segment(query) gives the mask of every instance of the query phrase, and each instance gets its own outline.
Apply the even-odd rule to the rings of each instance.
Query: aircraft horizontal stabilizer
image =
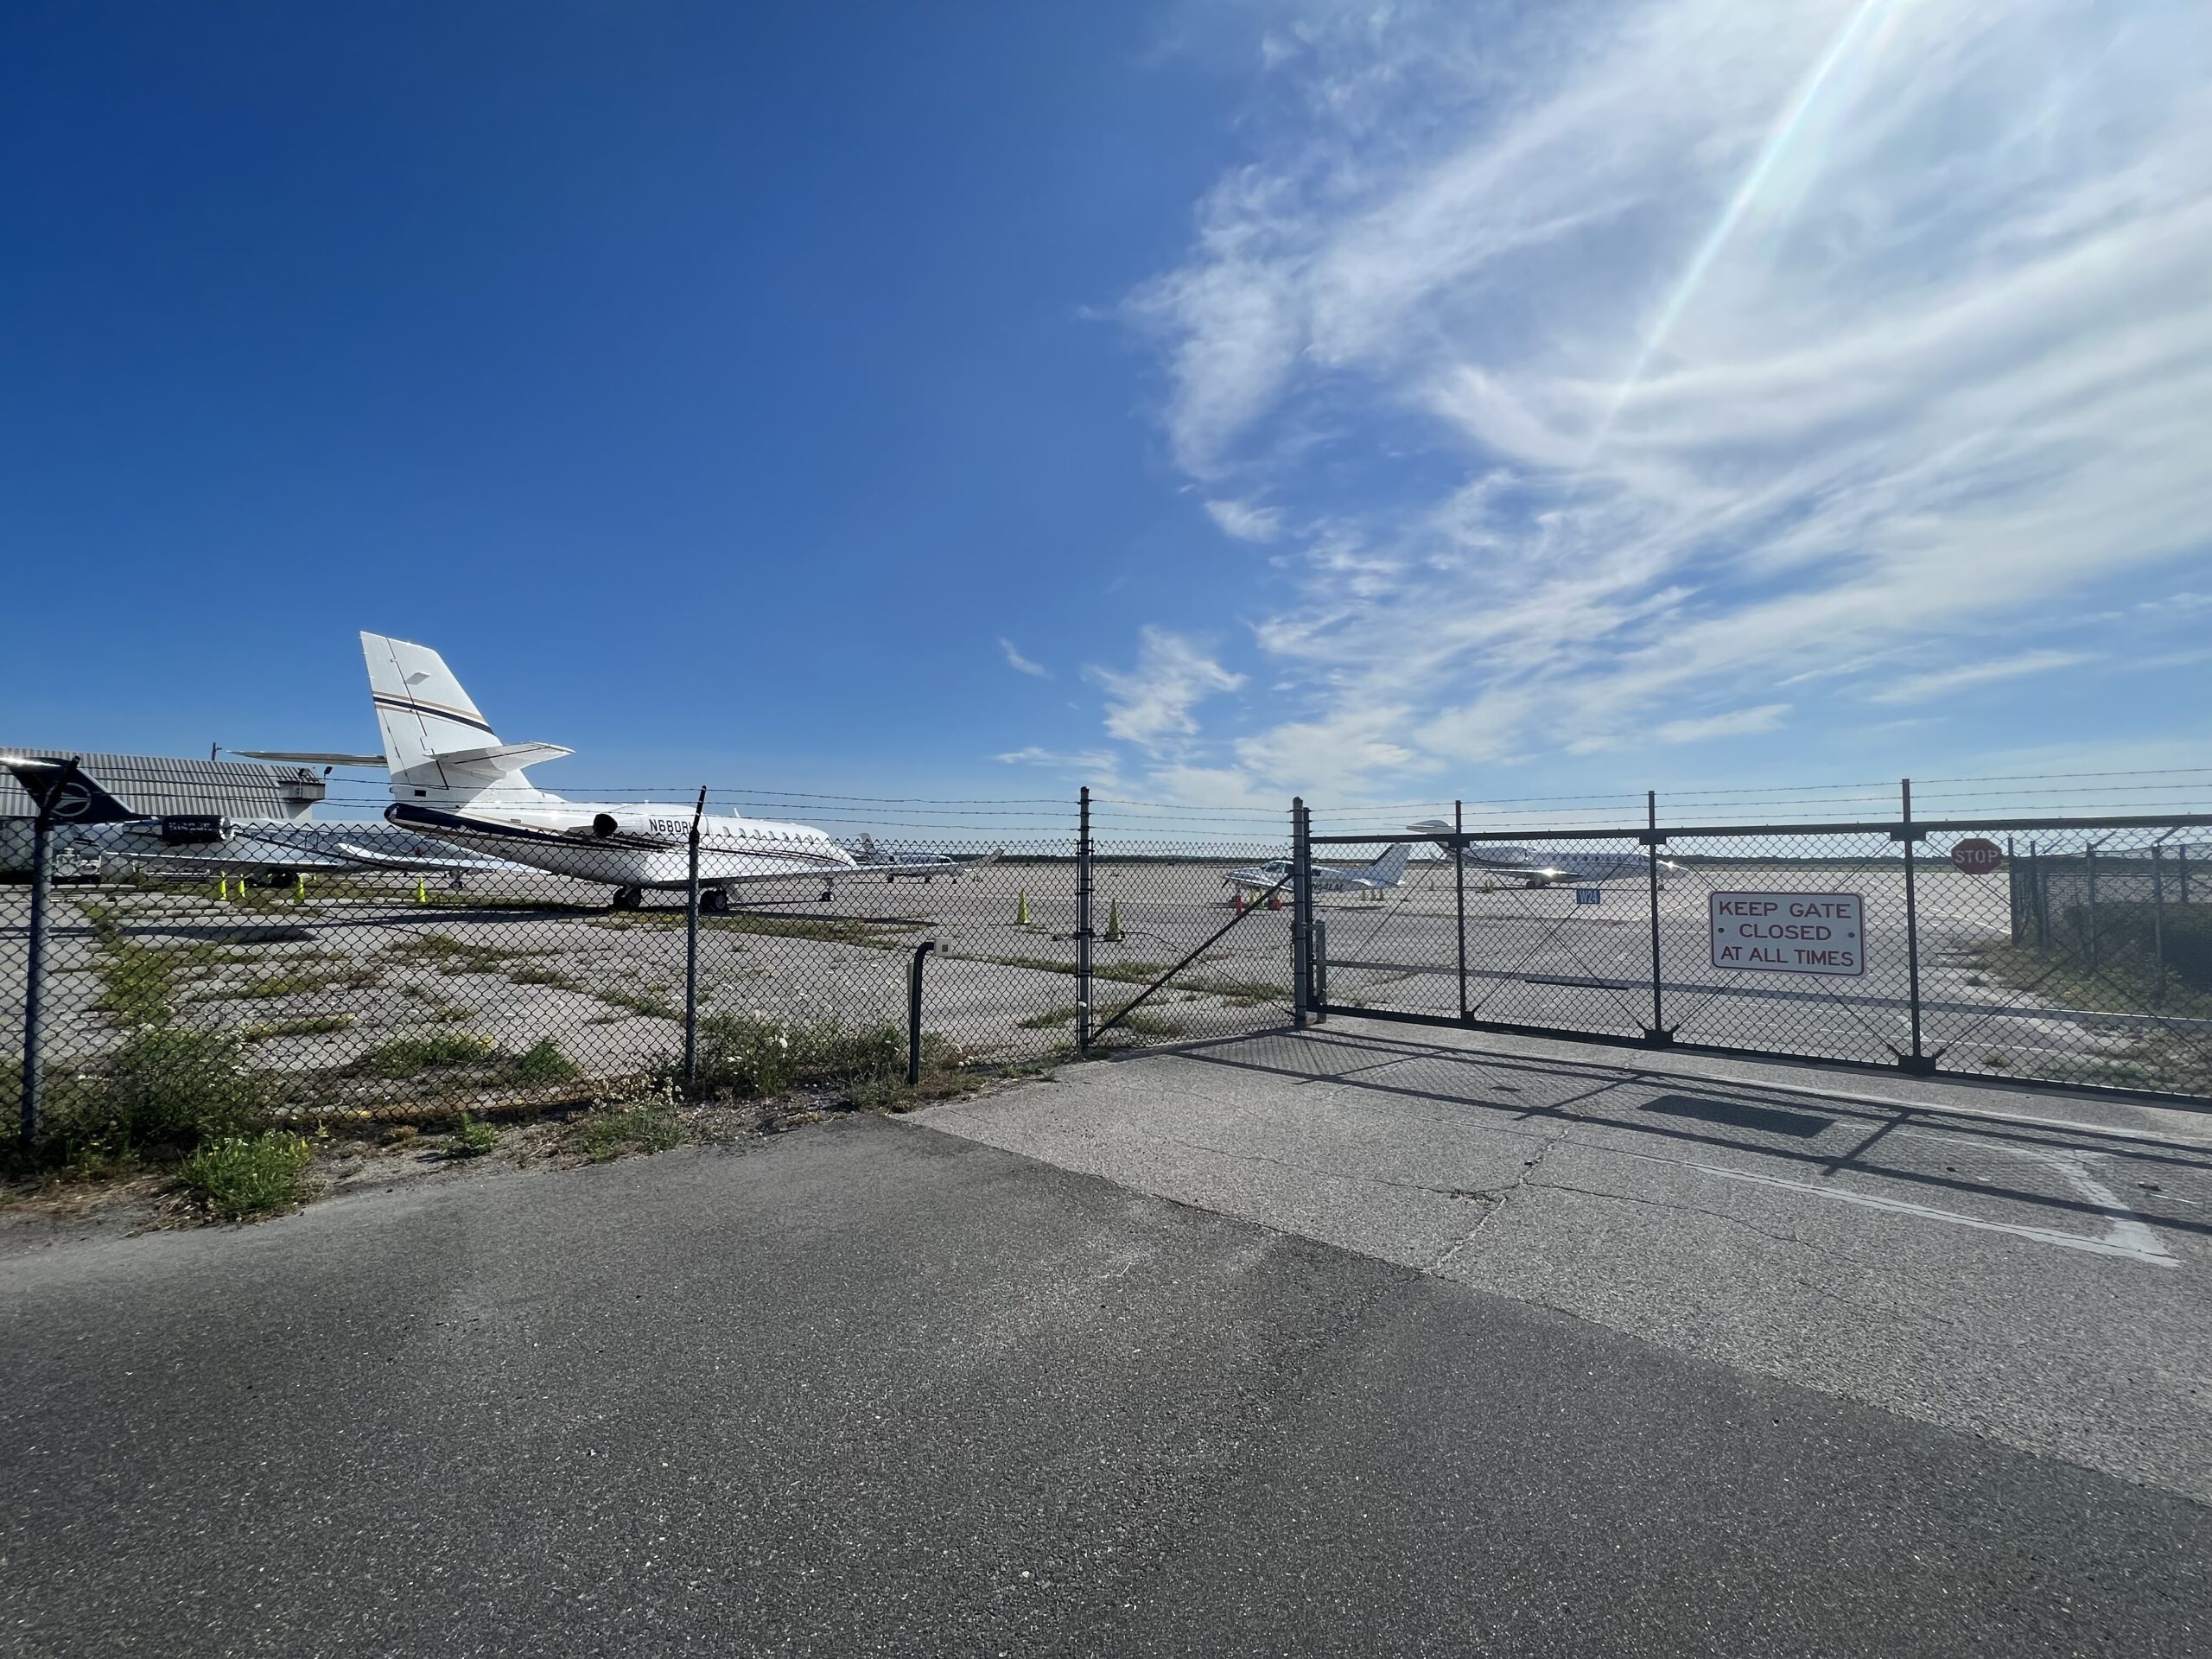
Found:
[[[573,749],[550,744],[527,742],[441,752],[437,759],[455,766],[481,766],[504,774],[574,754]]]

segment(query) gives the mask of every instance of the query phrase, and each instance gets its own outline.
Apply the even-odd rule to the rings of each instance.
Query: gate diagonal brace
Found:
[[[1103,1022],[1093,1029],[1090,1036],[1093,1043],[1200,957],[1219,939],[1260,907],[1256,903],[1236,912],[1211,935]],[[1287,875],[1262,896],[1272,897],[1281,893],[1292,879]]]

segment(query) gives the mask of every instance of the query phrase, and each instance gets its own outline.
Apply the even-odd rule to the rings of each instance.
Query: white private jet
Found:
[[[1313,870],[1313,890],[1317,893],[1354,893],[1379,899],[1383,893],[1402,886],[1411,851],[1408,843],[1395,843],[1370,864],[1349,868],[1316,864]],[[1230,872],[1224,881],[1239,892],[1266,893],[1280,887],[1287,892],[1293,866],[1288,860],[1274,860]]]
[[[1563,855],[1526,846],[1470,842],[1459,855],[1468,869],[1525,887],[1593,886],[1618,879],[1645,880],[1655,859],[1641,850],[1627,852],[1603,850]],[[1408,826],[1410,830],[1446,839],[1454,833],[1451,823],[1431,818]],[[1655,860],[1662,874],[1678,870],[1680,867],[1664,859]]]
[[[638,909],[646,891],[687,887],[692,810],[668,803],[574,801],[538,789],[527,780],[526,767],[570,754],[569,749],[543,743],[503,744],[435,650],[365,632],[361,639],[395,801],[385,814],[391,823],[452,844],[553,874],[612,886],[616,910]],[[939,874],[942,863],[861,865],[849,852],[813,826],[716,813],[700,818],[701,908],[715,913],[729,909],[733,889],[749,882],[802,880],[820,885],[826,902],[839,876]]]

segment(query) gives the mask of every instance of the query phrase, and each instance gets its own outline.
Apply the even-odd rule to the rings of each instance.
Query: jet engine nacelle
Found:
[[[690,813],[632,810],[596,812],[579,833],[589,838],[637,837],[662,842],[687,840],[692,825]]]
[[[231,839],[232,831],[229,820],[218,816],[200,815],[169,815],[159,819],[159,836],[165,845],[202,845],[220,844]]]

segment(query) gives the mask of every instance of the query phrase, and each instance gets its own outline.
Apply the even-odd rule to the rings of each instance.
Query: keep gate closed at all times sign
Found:
[[[1863,976],[1865,964],[1862,895],[1850,893],[1783,893],[1770,892],[1714,892],[1709,898],[1711,963],[1717,969],[1846,976]]]

